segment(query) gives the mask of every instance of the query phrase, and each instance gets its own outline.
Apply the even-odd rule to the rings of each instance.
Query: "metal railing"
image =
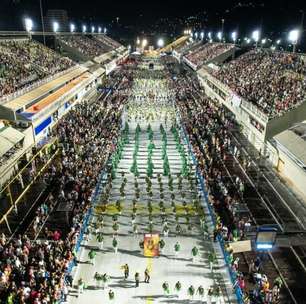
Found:
[[[0,220],[0,225],[5,221],[10,232],[10,228],[7,217],[13,210],[17,210],[18,203],[41,174],[59,152],[58,143],[58,139],[54,138],[35,154],[31,158],[3,188],[0,193],[0,198],[1,204],[4,204],[3,209]],[[37,165],[35,162],[37,160],[41,160],[40,157],[46,155],[44,156],[48,156],[45,161]],[[32,177],[28,170],[32,169],[35,174]],[[55,149],[51,149],[55,144]]]

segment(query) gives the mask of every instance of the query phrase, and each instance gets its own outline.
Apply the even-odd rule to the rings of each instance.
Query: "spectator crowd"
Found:
[[[224,65],[217,71],[213,72],[214,76],[229,87],[233,91],[248,101],[254,104],[262,111],[270,117],[274,117],[282,114],[300,104],[305,100],[306,94],[306,62],[304,56],[300,54],[281,52],[258,48],[246,53],[234,60]]]
[[[263,262],[262,257],[258,256],[249,264],[249,274],[242,273],[239,268],[239,256],[234,254],[229,242],[233,241],[244,240],[246,232],[248,232],[252,224],[250,218],[237,212],[238,206],[244,202],[244,182],[237,176],[229,176],[225,168],[224,163],[233,154],[238,157],[239,152],[232,142],[230,131],[234,126],[234,121],[225,113],[224,109],[217,104],[212,100],[204,95],[201,96],[197,94],[199,85],[194,77],[191,87],[190,82],[192,76],[187,74],[184,78],[182,77],[177,84],[177,110],[179,114],[181,122],[188,137],[197,162],[197,168],[203,177],[204,185],[207,191],[209,199],[215,218],[215,227],[213,233],[213,237],[215,241],[219,239],[223,245],[227,260],[232,275],[235,280],[235,284],[234,288],[239,288],[239,292],[245,303],[261,303],[270,304],[278,303],[282,281],[280,278],[276,278],[271,285],[267,276],[264,272],[262,266]],[[252,284],[247,284],[247,281],[252,281]],[[247,288],[248,285],[252,287]]]
[[[67,272],[70,263],[76,261],[75,246],[80,235],[84,219],[91,205],[92,195],[100,173],[105,166],[109,156],[115,150],[121,126],[121,115],[126,99],[122,91],[118,90],[104,99],[100,99],[94,103],[83,102],[77,105],[63,118],[58,123],[54,135],[58,136],[62,151],[56,165],[52,165],[45,174],[44,178],[50,180],[54,175],[57,180],[57,191],[51,195],[43,205],[39,206],[32,224],[33,238],[31,239],[25,234],[10,240],[2,233],[0,240],[0,296],[3,303],[12,304],[16,303],[21,304],[27,303],[40,304],[59,303],[67,291],[66,284],[72,284],[72,278]],[[41,230],[41,223],[58,203],[72,206],[72,211],[70,223],[70,227],[67,232],[50,229],[44,229],[43,241],[32,241]],[[129,87],[129,81],[124,77],[120,78],[117,73],[113,80],[108,79],[108,84],[118,88],[122,85],[123,89]]]
[[[186,58],[192,63],[196,66],[199,66],[215,58],[233,48],[234,46],[233,44],[217,43],[205,43],[207,44],[202,44],[185,55]]]
[[[30,85],[34,82],[72,67],[75,64],[70,59],[62,57],[55,52],[39,43],[32,40],[24,39],[16,39],[14,40],[0,40],[0,97],[13,93],[19,89]]]
[[[101,55],[111,50],[111,48],[106,44],[99,39],[100,40],[90,38],[86,36],[82,35],[83,36],[63,36],[61,37],[61,41],[66,44],[70,47],[74,48],[84,55],[86,56],[93,57],[93,58]]]

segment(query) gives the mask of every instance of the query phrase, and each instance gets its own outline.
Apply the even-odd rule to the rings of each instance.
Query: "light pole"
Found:
[[[218,32],[217,35],[217,37],[221,43],[222,39],[222,32]]]
[[[255,30],[254,32],[253,30],[252,37],[253,39],[256,43],[256,47],[257,49],[258,42],[260,38],[260,31],[259,30]]]
[[[31,32],[33,28],[33,23],[32,19],[28,18],[25,18],[24,21],[25,28],[29,35],[29,39],[31,40]]]
[[[261,45],[264,46],[266,42],[266,39],[265,38],[261,40]]]
[[[212,40],[212,33],[210,31],[208,34],[209,41],[211,42]]]
[[[72,34],[75,30],[75,26],[72,22],[70,25],[70,31]]]
[[[296,50],[296,46],[299,38],[299,30],[295,29],[296,30],[292,30],[289,32],[288,39],[293,45],[293,52],[294,54]]]
[[[54,33],[57,33],[59,29],[59,23],[56,21],[54,21],[53,24],[53,29]]]
[[[237,38],[237,33],[235,30],[233,33],[232,31],[231,37],[234,43],[235,46]]]
[[[221,19],[222,23],[221,36],[223,38],[224,29],[224,25],[225,19]]]
[[[164,41],[161,37],[159,40],[158,38],[157,45],[160,49],[161,48],[164,46]]]
[[[143,39],[142,42],[142,46],[144,50],[145,48],[146,47],[148,42],[147,39]]]
[[[44,22],[43,13],[42,0],[39,0],[40,4],[40,8],[41,22],[42,26],[43,38],[44,45],[46,45],[45,35],[45,31]]]

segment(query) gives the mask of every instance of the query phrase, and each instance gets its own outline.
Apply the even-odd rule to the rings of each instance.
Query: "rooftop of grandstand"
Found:
[[[267,49],[254,49],[249,52],[244,54],[236,59],[222,66],[219,70],[212,73],[215,77],[226,85],[237,94],[246,100],[254,104],[264,113],[269,117],[279,116],[304,102],[306,97],[306,63],[304,55],[274,51]]]
[[[95,36],[96,39],[101,42],[110,47],[110,49],[116,49],[121,47],[122,45],[116,41],[109,37],[105,35],[99,35]]]
[[[101,55],[111,50],[111,48],[107,45],[99,40],[95,39],[92,39],[86,36],[82,35],[76,35],[70,36],[72,35],[68,36],[64,36],[60,37],[60,40],[69,46],[76,49],[81,53],[86,56],[93,57],[93,58]]]
[[[200,45],[196,48],[187,54],[186,57],[190,62],[197,66],[198,66],[207,62],[213,59],[231,49],[234,48],[234,44],[216,43],[207,43],[203,45]]]
[[[0,40],[0,98],[13,93],[20,89],[30,86],[37,81],[66,70],[74,65],[74,62],[67,58],[62,57],[57,53],[35,41],[26,39],[15,39],[13,40]]]
[[[194,41],[186,40],[184,44],[183,44],[174,50],[177,52],[181,54],[184,54],[189,51],[193,48],[197,46],[202,44],[201,40],[200,42],[198,41]]]

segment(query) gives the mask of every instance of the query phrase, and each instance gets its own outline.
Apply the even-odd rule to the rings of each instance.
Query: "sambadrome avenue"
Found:
[[[304,18],[306,3],[298,1],[242,1],[232,0],[215,2],[191,1],[113,1],[3,0],[0,6],[0,304],[306,304],[306,22]]]

